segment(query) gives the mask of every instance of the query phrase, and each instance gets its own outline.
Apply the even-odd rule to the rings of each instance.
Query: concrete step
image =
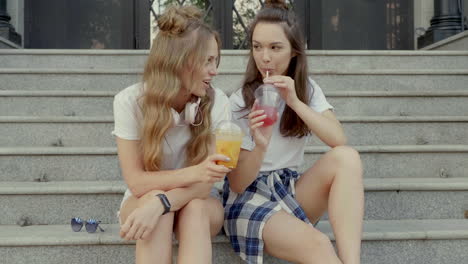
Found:
[[[345,114],[348,116],[360,115],[371,116],[422,116],[426,115],[433,116],[442,116],[465,115],[468,113],[468,91],[452,91],[448,90],[432,91],[396,91],[392,92],[386,91],[325,91],[328,100],[335,108],[335,112],[339,115]]]
[[[310,71],[311,75],[325,91],[399,91],[403,90],[414,91],[421,91],[466,90],[466,83],[468,83],[468,70],[399,70],[324,70]],[[141,80],[141,70],[129,69],[101,69],[97,70],[83,69],[0,69],[0,90],[49,90],[118,91]],[[239,89],[245,70],[220,70],[218,75],[214,80],[214,85],[229,94]]]
[[[342,123],[348,139],[348,144],[353,146],[364,145],[424,145],[461,144],[468,141],[468,116],[405,116],[401,117],[385,116],[356,116],[354,117],[340,117],[339,119]],[[316,135],[311,141],[311,145],[324,145]]]
[[[468,155],[468,146],[464,145],[377,145],[375,146],[355,146],[354,148],[360,153],[364,169],[364,177],[369,178],[393,178],[397,177],[402,178],[427,177],[445,178],[454,177],[468,177],[468,172],[466,162]],[[305,151],[305,161],[302,169],[305,170],[313,165],[329,148],[327,147],[314,147],[308,146]]]
[[[2,211],[1,225],[27,224],[42,225],[67,223],[71,217],[82,217],[98,219],[106,223],[118,223],[117,212],[126,187],[123,181],[80,181],[36,182],[18,182],[3,182],[0,186],[0,207]],[[374,220],[405,219],[464,219],[465,206],[468,202],[468,178],[434,179],[423,178],[403,179],[365,179],[365,194],[366,198],[365,219]],[[327,215],[322,218],[328,220]],[[48,208],[46,213],[44,208]]]
[[[44,179],[51,181],[73,181],[82,180],[86,181],[103,180],[122,180],[115,148],[111,147],[104,148],[98,147],[38,147],[34,148],[10,147],[8,148],[0,148],[0,181],[40,181]],[[358,146],[354,148],[360,152],[364,168],[364,178],[463,178],[468,177],[468,145],[379,145],[375,146]],[[306,147],[304,169],[309,167],[325,153],[329,147]]]
[[[384,68],[401,69],[415,69],[419,68],[430,69],[468,69],[468,51],[430,51],[320,51],[306,51],[309,67],[313,69],[380,69]],[[132,51],[128,50],[29,50],[0,50],[3,68],[43,68],[47,67],[68,68],[128,68],[143,69],[149,52],[145,50]],[[248,50],[221,50],[221,58],[220,69],[246,69],[248,57]]]
[[[468,116],[420,116],[416,117],[366,116],[357,116],[355,117],[338,117],[343,124],[348,140],[348,145],[390,145],[394,144],[413,145],[421,145],[460,144],[468,142]],[[0,116],[0,135],[11,135],[7,137],[0,137],[0,146],[7,147],[37,147],[41,146],[74,147],[94,146],[99,147],[106,147],[115,146],[115,138],[110,134],[113,129],[113,116],[89,117],[71,117],[49,116],[38,117],[28,116]],[[312,137],[311,145],[325,145],[316,137]]]
[[[98,181],[121,180],[122,178],[116,153],[116,148],[112,147],[104,148],[70,148],[54,147],[46,148],[42,147],[36,148],[29,148],[13,147],[11,148],[0,148],[0,166],[2,169],[0,175],[0,181],[63,181],[76,181],[80,180],[87,181]]]
[[[336,115],[343,115],[352,116],[356,115],[375,116],[416,116],[427,115],[444,116],[465,115],[468,111],[468,91],[398,91],[394,92],[378,91],[326,91],[327,100],[335,107]],[[112,115],[112,108],[113,96],[118,92],[114,91],[40,91],[0,90],[0,114],[7,116],[45,116],[95,116]]]
[[[10,135],[8,138],[0,139],[0,146],[23,147],[56,146],[54,147],[82,147],[86,146],[107,147],[116,146],[115,139],[111,134],[114,128],[113,116],[89,117],[76,117],[46,116],[42,117],[20,116],[8,116],[0,117],[0,134],[5,135]]]
[[[417,264],[464,263],[468,257],[468,220],[392,220],[390,221],[365,221],[362,241],[361,264],[372,264],[409,263]],[[75,264],[81,264],[85,258],[87,262],[101,264],[134,263],[134,242],[127,242],[118,237],[119,225],[103,225],[107,232],[101,233],[89,234],[85,232],[74,233],[66,223],[61,225],[54,225],[19,227],[15,226],[0,226],[0,253],[5,264],[21,263],[52,264],[66,263]],[[227,239],[224,235],[218,235],[213,241],[213,264],[238,263],[243,263],[233,252]],[[318,224],[317,228],[329,236],[334,243],[334,236],[329,222],[323,221]],[[264,259],[264,263],[281,264],[288,263],[268,256]],[[177,246],[174,241],[174,256]]]
[[[51,116],[92,116],[113,115],[113,98],[117,92],[111,91],[62,91],[58,90],[54,91],[24,91],[14,90],[0,91],[0,112],[4,116],[42,116],[46,115]]]

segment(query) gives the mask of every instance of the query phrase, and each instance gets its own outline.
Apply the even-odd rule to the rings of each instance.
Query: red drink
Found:
[[[264,115],[265,113],[266,117],[263,121],[264,122],[263,126],[269,126],[274,124],[277,120],[277,114],[278,112],[276,107],[272,106],[263,105],[259,105],[258,108],[259,109],[264,110]]]

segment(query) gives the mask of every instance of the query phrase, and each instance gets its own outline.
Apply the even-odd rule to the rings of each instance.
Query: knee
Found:
[[[206,204],[205,200],[199,199],[193,199],[184,206],[179,212],[179,222],[183,222],[185,223],[189,222],[191,224],[196,224],[200,222],[205,222],[203,221],[207,218],[206,214],[203,214],[207,211],[206,208]]]
[[[349,166],[349,165],[362,167],[361,166],[361,160],[359,152],[353,148],[349,146],[340,146],[333,148],[330,152],[330,153],[334,158],[338,165],[345,166]]]
[[[301,243],[304,247],[301,251],[301,258],[302,260],[306,260],[315,259],[317,256],[317,254],[324,254],[331,251],[330,250],[334,248],[328,236],[320,232],[316,231],[309,234],[307,235],[307,239]]]

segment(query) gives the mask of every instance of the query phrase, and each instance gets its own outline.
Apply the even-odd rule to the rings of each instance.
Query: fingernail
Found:
[[[232,160],[228,157],[224,159],[226,160],[224,161],[228,161]]]

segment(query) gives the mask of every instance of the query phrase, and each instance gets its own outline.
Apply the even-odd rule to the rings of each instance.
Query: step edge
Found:
[[[60,237],[60,241],[54,240],[54,237],[39,237],[39,236],[23,238],[23,237],[10,237],[0,235],[0,246],[6,247],[27,246],[79,245],[90,244],[131,245],[135,243],[134,241],[126,241],[120,238],[116,232],[119,228],[119,224],[108,224],[104,227],[114,231],[105,233],[85,234],[79,233],[75,235],[71,230]],[[429,229],[420,231],[407,232],[403,231],[364,231],[362,237],[362,241],[413,240],[464,240],[468,239],[468,229],[462,228],[451,230],[440,230],[440,226],[438,230],[433,230]],[[212,243],[228,243],[227,236],[219,234]],[[326,230],[330,230],[330,225],[328,221],[320,221],[318,229]],[[65,230],[70,227],[67,225],[50,225],[51,228],[59,228]],[[335,240],[333,233],[325,230],[325,234],[332,240]],[[3,228],[14,228],[18,229],[18,226],[3,226]],[[446,221],[433,221],[434,224],[448,222]],[[408,221],[392,220],[395,222],[408,223]],[[365,226],[368,221],[363,221]],[[386,222],[382,220],[382,225]],[[76,236],[71,238],[71,234]],[[25,230],[29,227],[23,227]]]
[[[25,195],[29,194],[33,195],[40,194],[96,194],[123,194],[127,188],[126,183],[122,180],[120,181],[62,181],[40,182],[22,182],[6,181],[0,182],[0,195]],[[448,178],[446,179],[434,178],[368,178],[364,179],[364,185],[365,191],[375,192],[376,191],[468,191],[468,177],[466,178]]]
[[[116,147],[0,147],[0,156],[27,155],[114,155],[118,153]],[[463,145],[459,144],[455,145],[447,145],[442,145],[367,145],[351,146],[359,152],[362,153],[464,153],[468,152],[468,145]],[[305,150],[305,154],[325,153],[331,149],[330,147],[320,146],[306,146]]]
[[[461,144],[453,145],[447,145],[442,145],[369,145],[351,146],[359,152],[362,153],[436,153],[451,153],[468,152],[468,145],[459,145]],[[330,147],[314,146],[306,146],[305,151],[306,154],[324,153],[330,150]]]
[[[360,115],[358,116],[337,116],[338,120],[344,123],[435,123],[433,122],[442,123],[449,123],[468,122],[468,116],[364,116]],[[0,116],[0,123],[114,123],[114,117],[109,115],[110,116],[52,116],[48,115],[40,116],[20,116],[17,115],[13,116]]]
[[[395,97],[468,97],[468,91],[459,90],[443,91],[332,91],[328,90],[326,93],[327,97],[386,97],[392,98]],[[65,90],[38,90],[34,91],[14,90],[0,90],[0,97],[113,97],[120,91],[95,91]]]
[[[310,70],[308,74],[325,75],[468,75],[468,70],[461,70],[457,69],[449,70],[433,70],[429,69],[419,70],[383,69],[348,70]],[[27,69],[29,68],[0,68],[0,74],[55,74],[59,75],[70,74],[91,74],[89,75],[108,74],[110,75],[115,74],[123,75],[122,74],[132,75],[136,74],[141,75],[143,70],[133,69],[108,69],[104,68],[96,69],[86,69],[74,68],[66,69],[44,68],[41,69],[37,68]],[[239,75],[245,73],[245,69],[220,69],[218,72],[219,75],[231,75],[229,74]]]
[[[391,56],[435,56],[433,57],[442,56],[468,56],[468,51],[440,51],[413,50],[409,51],[399,50],[396,51],[392,50],[306,50],[306,55],[311,56]],[[0,55],[104,55],[102,56],[111,55],[130,55],[139,56],[143,55],[145,56],[149,55],[149,50],[134,50],[112,49],[101,50],[91,49],[27,49],[11,50],[8,49],[4,50],[0,50]],[[248,56],[250,50],[242,50],[222,49],[221,54],[226,56],[239,55]]]

